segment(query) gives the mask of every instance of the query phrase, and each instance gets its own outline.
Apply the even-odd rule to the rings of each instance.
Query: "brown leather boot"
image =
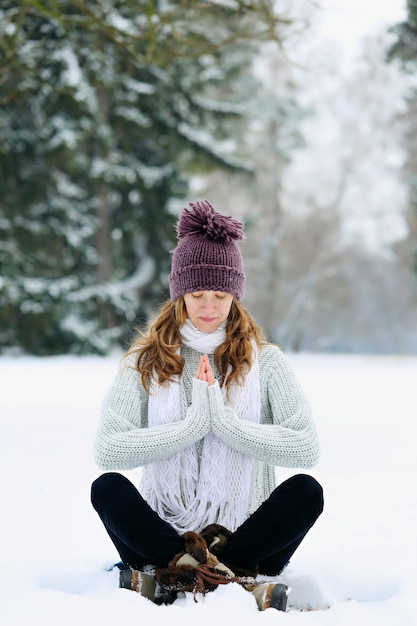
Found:
[[[283,584],[271,582],[267,582],[256,585],[245,585],[245,588],[252,593],[255,597],[259,610],[262,611],[268,608],[274,608],[277,610],[285,612],[287,609],[287,601],[290,588]]]
[[[155,577],[142,571],[128,568],[121,570],[119,576],[119,587],[132,590],[144,597],[159,605],[164,604],[172,604],[176,599],[178,594],[178,590],[167,589],[163,588],[156,580]]]

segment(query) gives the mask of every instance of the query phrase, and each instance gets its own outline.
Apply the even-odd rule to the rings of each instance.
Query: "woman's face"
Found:
[[[228,317],[233,299],[233,297],[230,293],[215,291],[200,291],[196,292],[188,293],[183,296],[186,308],[187,316],[190,321],[198,330],[208,333],[215,331]]]

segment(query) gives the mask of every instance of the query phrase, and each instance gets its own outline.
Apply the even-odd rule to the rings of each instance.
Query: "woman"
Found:
[[[92,501],[126,568],[121,574],[121,585],[133,588],[153,599],[162,590],[143,569],[156,566],[157,580],[164,582],[164,573],[182,572],[184,584],[192,569],[194,577],[205,558],[189,541],[207,540],[217,570],[231,576],[240,571],[272,575],[280,573],[323,509],[322,487],[310,475],[298,474],[276,487],[274,466],[308,468],[318,461],[319,447],[308,403],[281,350],[265,341],[262,332],[241,303],[245,280],[242,259],[237,242],[243,239],[243,223],[218,213],[206,200],[193,204],[181,214],[177,229],[179,241],[173,255],[169,284],[171,296],[145,334],[138,336],[125,356],[119,372],[104,401],[95,447],[96,462],[103,470],[127,470],[144,467],[140,491],[122,474],[111,472],[103,474],[92,485]],[[274,582],[251,586],[260,610],[271,607],[285,610],[287,588]]]

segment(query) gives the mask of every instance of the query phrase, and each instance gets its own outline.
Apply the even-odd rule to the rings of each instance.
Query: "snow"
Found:
[[[102,398],[117,369],[120,353],[105,357],[92,357],[0,358],[1,397],[0,402],[1,425],[0,452],[1,485],[0,618],[3,626],[89,625],[112,626],[116,623],[150,623],[172,617],[184,624],[238,623],[244,625],[278,623],[292,625],[365,626],[411,626],[417,622],[415,558],[417,554],[416,447],[416,395],[417,357],[336,356],[321,354],[288,355],[292,366],[312,402],[322,445],[321,462],[311,472],[325,487],[325,511],[297,551],[281,579],[292,586],[290,611],[285,615],[272,610],[260,613],[251,595],[235,584],[220,588],[195,603],[189,593],[170,606],[161,608],[132,592],[118,588],[117,571],[105,571],[118,557],[89,501],[90,484],[99,473],[92,458],[92,444]],[[278,470],[281,481],[294,471]],[[136,483],[140,472],[125,472]]]

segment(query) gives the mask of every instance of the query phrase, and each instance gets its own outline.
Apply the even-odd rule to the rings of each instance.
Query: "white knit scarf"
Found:
[[[146,466],[141,483],[141,492],[152,508],[180,533],[190,530],[198,532],[210,523],[220,523],[233,532],[255,508],[255,463],[253,459],[236,451],[209,432],[203,439],[200,465],[196,445],[190,446],[166,459]],[[149,398],[148,419],[149,428],[185,419],[187,404],[182,380],[160,386],[155,382],[153,391]],[[258,351],[254,345],[253,364],[242,385],[233,384],[226,399],[225,385],[222,390],[224,405],[233,407],[240,419],[256,422],[260,421],[260,393]],[[210,354],[225,340],[225,324],[212,333],[202,333],[187,320],[181,330],[183,344],[202,353]]]

